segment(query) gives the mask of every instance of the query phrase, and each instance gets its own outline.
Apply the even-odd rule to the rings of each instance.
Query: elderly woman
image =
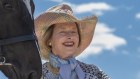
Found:
[[[107,75],[102,72],[99,68],[94,65],[89,65],[79,61],[75,59],[75,57],[82,53],[87,47],[90,43],[92,39],[94,33],[95,25],[96,27],[97,18],[94,16],[88,17],[84,19],[80,20],[79,20],[75,17],[74,17],[72,9],[68,5],[64,4],[62,4],[53,7],[49,9],[44,13],[35,19],[35,28],[38,39],[41,52],[41,56],[45,59],[49,60],[49,61],[43,64],[43,78],[46,79],[109,79]]]

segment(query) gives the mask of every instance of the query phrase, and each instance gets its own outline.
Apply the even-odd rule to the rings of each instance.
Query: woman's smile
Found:
[[[63,45],[66,47],[73,47],[74,46],[74,42],[72,41],[66,41],[68,42],[64,42]]]

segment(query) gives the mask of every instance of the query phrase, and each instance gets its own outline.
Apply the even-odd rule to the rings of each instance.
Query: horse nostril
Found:
[[[12,9],[12,5],[8,3],[4,3],[4,5],[3,3],[4,7],[8,9]]]

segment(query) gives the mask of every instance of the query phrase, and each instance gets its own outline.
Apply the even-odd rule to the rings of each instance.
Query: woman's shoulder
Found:
[[[79,64],[83,71],[84,72],[85,72],[87,76],[92,78],[95,77],[97,77],[94,79],[110,79],[107,74],[106,74],[99,68],[93,64],[87,64],[77,60],[78,64]],[[91,78],[86,78],[89,79]]]

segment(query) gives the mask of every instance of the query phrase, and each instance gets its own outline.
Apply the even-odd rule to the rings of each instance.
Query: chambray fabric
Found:
[[[84,79],[85,77],[85,73],[84,73],[79,65],[74,57],[70,58],[66,60],[64,60],[59,57],[54,55],[55,54],[50,53],[49,56],[50,63],[53,67],[58,68],[60,68],[59,73],[59,79],[75,79],[79,78],[80,79]]]

